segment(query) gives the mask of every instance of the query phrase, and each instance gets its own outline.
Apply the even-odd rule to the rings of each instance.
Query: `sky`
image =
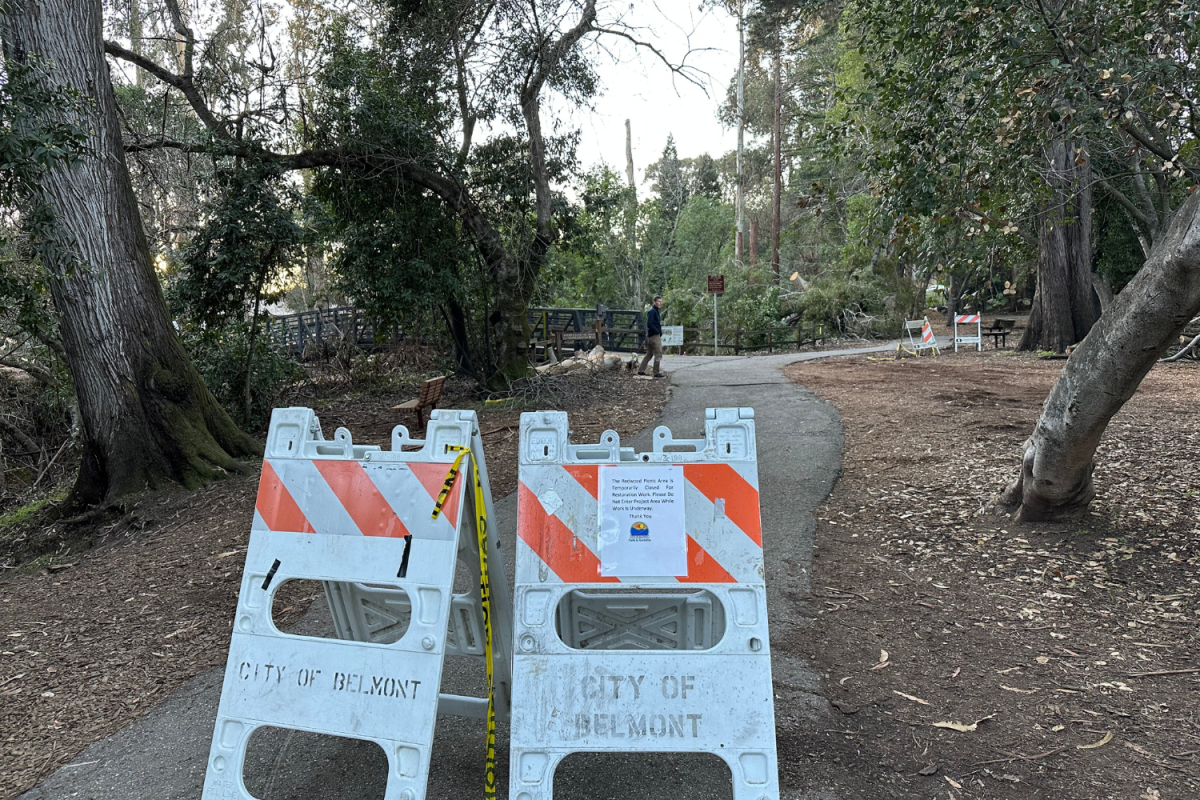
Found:
[[[625,119],[631,119],[634,164],[640,186],[646,165],[659,159],[669,134],[673,134],[680,158],[693,157],[707,152],[716,157],[736,147],[736,129],[725,130],[717,118],[717,109],[737,66],[737,21],[723,9],[699,9],[700,0],[632,0],[626,20],[639,28],[638,37],[651,42],[668,57],[677,62],[692,47],[686,63],[708,73],[702,80],[708,92],[674,76],[654,55],[608,37],[602,39],[612,55],[597,51],[593,60],[601,79],[601,95],[594,100],[592,109],[577,109],[566,114],[566,123],[580,130],[579,160],[585,169],[603,161],[621,174],[625,168]]]

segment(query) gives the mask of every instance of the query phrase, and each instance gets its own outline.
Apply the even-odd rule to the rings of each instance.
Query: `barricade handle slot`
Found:
[[[261,587],[264,591],[268,589],[271,582],[281,564],[280,559],[275,559],[266,576]]]
[[[398,578],[405,578],[407,572],[412,541],[412,534],[404,535],[405,547],[402,556],[400,566],[397,575]]]

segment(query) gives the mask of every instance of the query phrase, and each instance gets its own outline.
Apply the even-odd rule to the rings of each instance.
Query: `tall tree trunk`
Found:
[[[1092,200],[1090,169],[1087,163],[1077,165],[1073,143],[1057,139],[1047,148],[1048,180],[1053,192],[1038,218],[1038,257],[1037,286],[1028,326],[1018,346],[1019,351],[1051,350],[1060,353],[1086,336],[1097,318],[1091,276],[1091,246]]]
[[[140,8],[140,0],[129,0],[129,8],[130,18],[129,29],[131,48],[134,53],[142,56],[142,39],[143,35],[142,16]],[[143,83],[143,74],[140,67],[134,67],[135,84],[140,87]]]
[[[255,349],[257,338],[263,285],[268,271],[265,267],[256,284],[248,341],[244,394],[244,425],[248,430],[251,424],[252,408],[252,383]],[[274,259],[274,245],[271,249],[272,253],[264,262],[268,264]]]
[[[530,165],[535,195],[535,234],[529,246],[526,262],[522,264],[510,264],[510,278],[498,282],[495,317],[496,338],[505,357],[491,383],[505,386],[513,380],[530,374],[530,367],[526,352],[529,327],[527,317],[528,302],[547,255],[552,239],[551,227],[553,199],[546,157],[546,147],[540,115],[540,91],[550,76],[585,35],[592,31],[596,18],[596,0],[585,0],[578,20],[555,41],[546,43],[537,60],[536,68],[527,78],[520,91],[520,102],[529,142]]]
[[[1015,511],[1020,521],[1068,520],[1082,517],[1095,493],[1092,479],[1095,451],[1110,419],[1134,393],[1144,376],[1200,309],[1200,193],[1196,193],[1176,213],[1165,234],[1157,240],[1143,268],[1117,296],[1080,345],[1073,352],[1044,406],[1042,415],[1024,449],[1020,474],[1006,489],[998,503],[1000,510]]]
[[[745,236],[744,184],[743,177],[743,160],[745,121],[744,75],[745,59],[744,12],[744,0],[738,0],[737,6],[738,20],[737,27],[739,43],[739,61],[737,74],[736,95],[738,126],[738,134],[736,156],[736,178],[735,210],[736,220],[735,249],[735,262],[741,267],[744,258]]]
[[[476,377],[471,351],[465,311],[454,296],[450,296],[445,303],[440,307],[452,339],[456,367],[460,373]]]
[[[779,286],[780,280],[781,203],[782,182],[781,153],[782,128],[781,121],[782,101],[781,56],[782,42],[777,44],[774,56],[774,115],[773,138],[774,161],[773,210],[773,221],[771,247],[771,264],[774,283]]]
[[[114,96],[103,54],[101,5],[99,0],[8,0],[2,19],[5,56],[20,62],[35,55],[54,62],[56,79],[80,92],[87,100],[83,124],[90,132],[90,156],[51,172],[43,183],[44,197],[78,266],[73,270],[63,269],[60,259],[47,259],[51,270],[50,289],[58,314],[65,359],[75,385],[81,415],[83,455],[72,500],[78,505],[91,505],[172,481],[192,486],[228,471],[245,470],[235,459],[261,451],[253,439],[241,432],[203,384],[174,333],[152,264],[124,158]]]
[[[626,173],[628,188],[628,199],[625,210],[625,249],[631,277],[640,275],[636,228],[638,205],[632,146],[631,124],[629,119],[626,119]],[[644,301],[639,278],[634,277],[631,282],[633,290],[630,296],[631,301],[630,308],[639,308]]]

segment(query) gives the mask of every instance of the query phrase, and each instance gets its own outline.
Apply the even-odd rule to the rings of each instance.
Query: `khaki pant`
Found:
[[[659,374],[661,362],[663,354],[661,335],[654,335],[648,337],[646,341],[647,352],[638,370],[638,374],[645,374],[646,367],[652,358],[654,359],[654,369],[653,374]]]

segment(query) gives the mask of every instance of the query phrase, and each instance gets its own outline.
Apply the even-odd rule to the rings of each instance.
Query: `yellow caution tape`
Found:
[[[476,512],[476,529],[480,567],[480,598],[484,627],[486,672],[488,692],[487,747],[485,766],[485,800],[492,800],[496,797],[495,754],[496,725],[494,703],[493,662],[493,644],[490,611],[490,588],[488,572],[487,511],[476,458],[472,458],[471,462],[474,487],[474,504]],[[436,520],[447,500],[460,471],[462,459],[470,453],[470,447],[449,444],[446,450],[460,453],[452,464],[437,500],[431,518]]]

